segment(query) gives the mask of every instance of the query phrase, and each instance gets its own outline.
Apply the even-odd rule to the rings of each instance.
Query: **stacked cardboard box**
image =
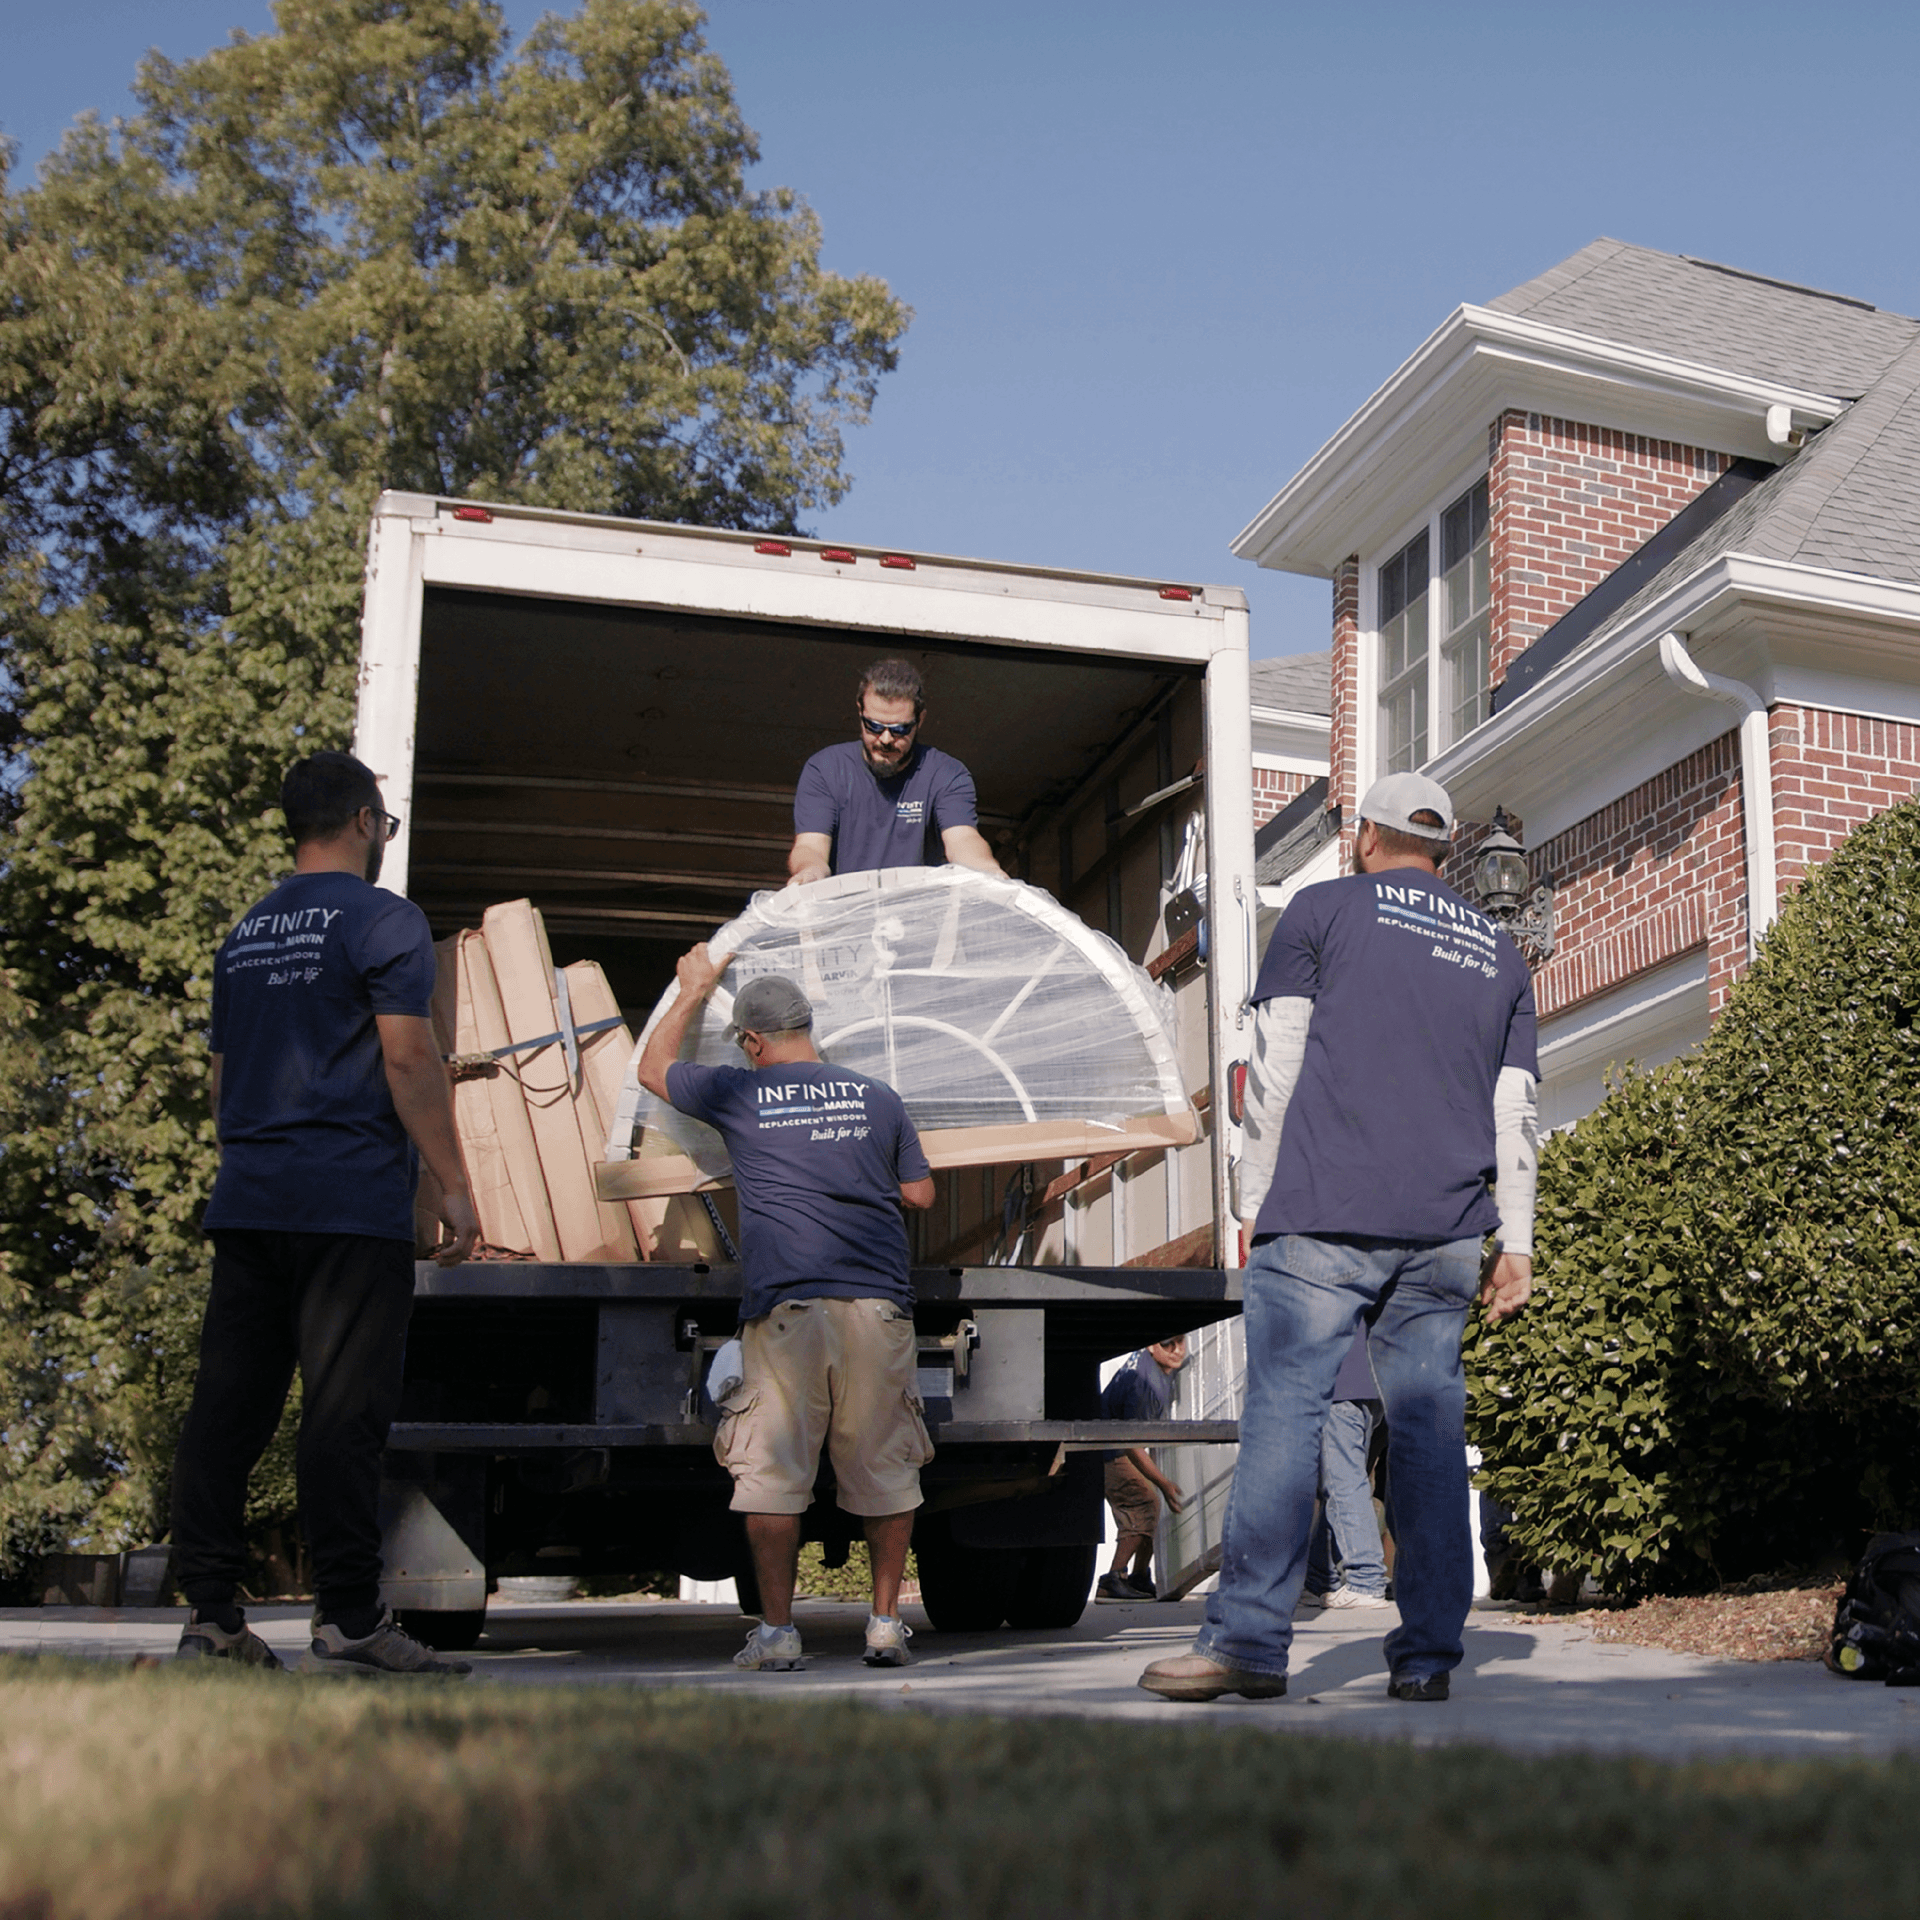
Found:
[[[597,1197],[594,1178],[634,1040],[623,1022],[577,1038],[576,1071],[561,1040],[502,1055],[498,1050],[562,1031],[561,980],[574,1029],[618,1017],[620,1010],[597,962],[575,962],[556,975],[543,923],[529,901],[519,900],[488,908],[481,926],[440,941],[433,1018],[440,1051],[455,1061],[454,1111],[482,1234],[482,1258],[608,1263],[721,1259],[718,1235],[702,1199],[688,1194],[613,1202]],[[437,1236],[436,1189],[423,1171],[418,1222],[423,1249]],[[642,1138],[639,1151],[672,1151],[666,1142]]]

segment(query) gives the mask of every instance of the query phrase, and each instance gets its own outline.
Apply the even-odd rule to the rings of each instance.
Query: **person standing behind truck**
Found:
[[[1136,1446],[1106,1459],[1103,1492],[1115,1518],[1116,1548],[1110,1571],[1097,1582],[1096,1597],[1100,1603],[1151,1600],[1157,1596],[1150,1569],[1162,1498],[1176,1514],[1183,1510],[1184,1496],[1159,1469],[1145,1449]],[[1100,1418],[1117,1421],[1164,1421],[1170,1416],[1173,1377],[1187,1361],[1187,1342],[1183,1332],[1154,1343],[1136,1353],[1101,1391]]]
[[[1005,877],[986,840],[980,835],[973,778],[961,761],[918,741],[926,717],[923,681],[914,666],[901,659],[883,659],[869,666],[860,680],[856,705],[861,738],[837,743],[814,754],[803,767],[794,797],[795,839],[788,858],[789,885],[807,884],[840,873],[927,865],[929,845],[935,835],[944,861]]]
[[[299,1511],[315,1563],[316,1620],[304,1672],[467,1674],[468,1663],[439,1657],[403,1631],[378,1598],[382,1567],[377,1509],[382,1453],[398,1403],[414,1287],[414,1197],[419,1156],[435,1174],[450,1242],[434,1256],[447,1267],[471,1255],[480,1230],[461,1161],[449,1085],[429,1021],[436,959],[426,917],[415,904],[373,885],[398,820],[382,811],[376,776],[350,754],[325,750],[293,764],[280,792],[296,870],[238,922],[214,961],[210,1090],[221,1163],[203,1223],[215,1246],[194,1391],[174,1462],[173,1535],[180,1584],[192,1610],[176,1654],[272,1668],[280,1664],[234,1602],[248,1565],[243,1515],[249,1473],[276,1431],[296,1364],[304,1387],[297,1460]]]
[[[1251,1000],[1258,1009],[1248,1090],[1243,1208],[1261,1193],[1245,1280],[1246,1395],[1217,1588],[1191,1654],[1150,1664],[1138,1684],[1169,1699],[1279,1698],[1307,1561],[1322,1428],[1336,1376],[1362,1318],[1390,1432],[1388,1479],[1399,1624],[1385,1639],[1391,1699],[1444,1702],[1473,1591],[1461,1340],[1476,1290],[1490,1324],[1522,1309],[1530,1295],[1535,1151],[1536,1020],[1531,978],[1515,944],[1438,877],[1455,823],[1449,795],[1431,778],[1405,771],[1376,780],[1360,804],[1354,875],[1302,889],[1276,927]],[[1496,1257],[1482,1274],[1482,1239],[1497,1232]]]
[[[798,986],[777,974],[757,977],[740,989],[727,1032],[748,1060],[747,1069],[680,1062],[676,1057],[693,1018],[722,973],[702,943],[678,962],[679,994],[647,1040],[636,1074],[647,1090],[721,1133],[732,1161],[742,1226],[741,1381],[720,1396],[714,1453],[736,1482],[731,1507],[744,1515],[763,1618],[733,1661],[742,1668],[784,1671],[803,1666],[802,1644],[790,1613],[803,1525],[824,1444],[832,1460],[839,1507],[862,1519],[872,1567],[872,1603],[863,1656],[870,1667],[911,1664],[898,1600],[924,1465],[933,1454],[915,1388],[917,1358],[907,1239],[901,1207],[930,1208],[935,1188],[918,1135],[896,1091],[871,1076],[822,1062],[812,1042],[813,1007]]]

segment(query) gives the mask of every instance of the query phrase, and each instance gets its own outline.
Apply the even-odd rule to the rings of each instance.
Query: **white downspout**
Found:
[[[1744,798],[1750,959],[1777,913],[1777,888],[1768,706],[1760,694],[1748,684],[1703,670],[1691,658],[1682,635],[1669,631],[1659,642],[1660,662],[1670,681],[1689,692],[1731,704],[1741,709],[1740,743]]]

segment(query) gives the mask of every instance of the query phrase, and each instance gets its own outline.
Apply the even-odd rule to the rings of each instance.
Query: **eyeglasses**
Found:
[[[370,805],[364,810],[372,813],[377,821],[384,822],[384,840],[390,843],[396,838],[402,824],[401,818],[388,813],[379,807]]]
[[[858,717],[867,733],[876,738],[887,736],[897,740],[907,738],[915,732],[920,723],[919,717],[907,723],[887,723],[874,720],[861,713]]]

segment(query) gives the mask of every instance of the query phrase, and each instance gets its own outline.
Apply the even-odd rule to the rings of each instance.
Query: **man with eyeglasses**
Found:
[[[213,962],[210,1094],[221,1163],[203,1223],[215,1246],[194,1393],[174,1463],[173,1538],[181,1587],[192,1609],[177,1656],[275,1668],[280,1660],[247,1625],[235,1595],[249,1568],[243,1518],[249,1473],[276,1431],[296,1365],[304,1387],[296,1472],[300,1513],[314,1563],[315,1619],[305,1673],[468,1673],[415,1641],[382,1605],[378,1487],[388,1428],[397,1408],[414,1285],[414,1196],[420,1159],[433,1171],[448,1237],[434,1257],[448,1267],[471,1255],[480,1233],[462,1164],[448,1084],[429,1020],[436,958],[426,918],[415,904],[373,885],[399,821],[382,808],[375,774],[350,754],[324,750],[294,764],[283,781],[280,803],[294,847],[294,871],[238,921]]]
[[[912,665],[898,658],[875,661],[862,676],[857,697],[860,739],[837,743],[811,756],[802,771],[795,794],[795,839],[788,858],[790,885],[807,884],[834,874],[949,862],[1004,877],[988,843],[978,830],[974,781],[962,762],[918,740],[926,716],[923,680]],[[928,849],[936,844],[940,852],[930,861]]]

